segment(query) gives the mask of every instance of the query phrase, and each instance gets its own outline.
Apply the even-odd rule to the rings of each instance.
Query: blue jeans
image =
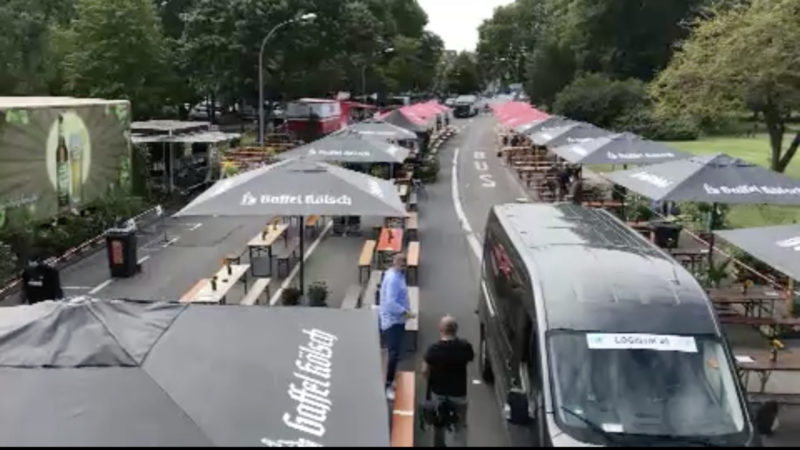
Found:
[[[405,324],[396,324],[391,326],[387,329],[382,331],[383,339],[387,349],[388,354],[388,358],[386,376],[386,382],[385,386],[388,387],[393,384],[398,363],[401,356],[403,340],[405,329]]]

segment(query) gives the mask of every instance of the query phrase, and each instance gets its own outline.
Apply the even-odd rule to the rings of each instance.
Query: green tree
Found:
[[[160,23],[154,6],[150,0],[76,0],[76,17],[61,35],[67,52],[62,62],[63,74],[67,90],[74,95],[109,98],[125,98],[131,101],[135,116],[144,117],[156,114],[163,102],[165,85],[163,81],[168,73],[167,56]]]
[[[484,82],[499,80],[506,82],[523,82],[526,76],[525,67],[532,51],[536,47],[539,40],[540,29],[545,18],[544,11],[544,0],[518,0],[513,3],[496,8],[492,17],[484,21],[479,28],[479,40],[476,53]]]
[[[50,29],[55,26],[67,23],[74,16],[73,0],[66,0],[55,2],[44,0],[6,0],[0,3],[0,65],[0,95],[19,95],[46,94],[51,90],[53,82],[58,76],[58,65],[53,62],[58,59],[48,50],[51,36]]]
[[[569,117],[574,120],[585,121],[604,128],[612,128],[618,118],[645,107],[647,103],[647,93],[645,85],[642,81],[636,79],[614,80],[603,74],[588,74],[577,78],[557,94],[553,112]]]
[[[659,107],[664,114],[687,112],[705,123],[717,121],[735,113],[748,110],[759,114],[767,127],[771,149],[771,168],[780,172],[784,171],[800,145],[800,133],[796,133],[788,147],[784,147],[784,137],[790,115],[800,107],[800,8],[800,3],[794,0],[753,0],[748,6],[728,8],[711,12],[709,19],[701,21],[667,69],[663,71],[653,85],[653,93],[659,101]]]
[[[481,84],[476,61],[474,54],[469,52],[461,52],[454,60],[447,74],[447,84],[450,91],[459,94],[470,94],[478,92],[481,88]]]

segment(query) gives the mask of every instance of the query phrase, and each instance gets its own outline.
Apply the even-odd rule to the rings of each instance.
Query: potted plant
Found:
[[[298,288],[290,287],[286,287],[282,292],[281,296],[282,302],[284,306],[295,306],[299,305],[302,294]]]
[[[329,293],[326,283],[322,281],[318,281],[310,285],[308,289],[308,294],[309,302],[310,306],[315,307],[327,307],[326,300]]]
[[[716,265],[713,261],[709,261],[709,265],[704,275],[704,280],[707,287],[719,288],[722,281],[728,277],[727,269],[732,260],[728,259],[725,261]]]

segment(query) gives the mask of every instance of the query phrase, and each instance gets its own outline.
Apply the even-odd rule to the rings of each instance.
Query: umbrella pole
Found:
[[[300,290],[301,294],[304,294],[304,237],[305,233],[304,222],[304,216],[300,216],[299,230],[300,236],[299,244],[300,250],[300,259],[299,274]]]
[[[713,255],[715,240],[715,236],[713,232],[714,226],[716,219],[717,204],[713,202],[711,210],[709,225],[709,253],[708,258],[709,268],[713,267]]]

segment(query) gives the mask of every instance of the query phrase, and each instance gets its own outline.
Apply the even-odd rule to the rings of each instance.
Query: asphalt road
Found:
[[[509,177],[497,158],[492,155],[495,121],[488,116],[480,116],[471,119],[457,120],[452,124],[461,131],[439,150],[441,169],[438,182],[427,186],[427,196],[422,198],[420,205],[420,218],[421,266],[420,271],[421,303],[419,349],[414,362],[419,369],[426,348],[438,339],[437,322],[445,314],[452,314],[460,324],[459,334],[470,341],[477,350],[479,325],[475,311],[478,299],[479,281],[479,251],[483,228],[489,209],[496,204],[512,202],[525,194],[514,179]],[[468,446],[508,446],[510,441],[500,407],[490,387],[481,383],[476,363],[470,366],[469,379]],[[430,433],[421,433],[417,439],[417,446],[431,446]],[[417,383],[419,400],[424,396],[425,382],[420,378]],[[456,168],[456,201],[453,187],[454,163]],[[409,369],[410,360],[400,367]]]

